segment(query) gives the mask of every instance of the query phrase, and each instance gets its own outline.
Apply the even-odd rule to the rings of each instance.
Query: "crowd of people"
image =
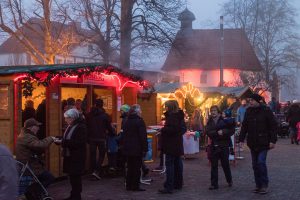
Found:
[[[72,200],[81,199],[82,187],[81,177],[85,172],[85,162],[87,158],[87,143],[89,148],[90,172],[95,179],[101,179],[104,173],[102,167],[106,154],[108,158],[108,165],[110,170],[124,169],[126,191],[145,191],[140,185],[140,176],[149,172],[144,162],[144,158],[148,150],[147,134],[146,125],[142,117],[141,107],[137,104],[130,106],[125,104],[120,107],[122,121],[121,130],[118,134],[112,123],[111,118],[104,109],[103,100],[99,98],[95,100],[90,112],[85,114],[81,109],[82,102],[77,102],[73,99],[69,99],[63,107],[65,124],[62,136],[45,136],[45,133],[39,134],[41,127],[45,127],[45,119],[39,113],[33,109],[33,102],[28,101],[23,112],[24,125],[17,139],[16,146],[16,159],[24,164],[28,162],[30,167],[43,185],[47,188],[54,180],[54,176],[45,169],[43,154],[52,143],[61,146],[63,161],[63,172],[68,175],[71,188],[70,195],[65,199]],[[180,108],[176,99],[165,102],[164,124],[160,131],[161,168],[164,161],[166,169],[166,178],[162,188],[158,192],[162,194],[170,194],[183,188],[183,165],[182,156],[184,155],[183,140],[182,136],[189,129],[201,132],[209,138],[208,149],[211,166],[211,173],[209,190],[215,190],[219,189],[218,176],[218,162],[220,161],[229,187],[233,187],[233,179],[230,167],[229,158],[233,145],[231,138],[235,133],[235,126],[241,126],[238,141],[241,147],[246,139],[251,153],[255,184],[254,193],[267,194],[269,183],[266,160],[268,151],[274,148],[277,140],[277,131],[278,125],[275,115],[277,111],[272,110],[272,104],[265,104],[262,97],[254,93],[249,99],[249,104],[245,98],[236,111],[236,117],[232,117],[232,111],[230,107],[222,112],[216,104],[210,108],[210,115],[205,125],[200,110],[196,108],[189,123],[186,123],[185,114]],[[16,194],[17,181],[18,177],[15,166],[9,171],[2,163],[13,163],[13,158],[9,151],[1,144],[0,149],[0,175],[4,174],[0,184],[0,197],[7,197]],[[286,110],[286,118],[289,123],[292,143],[298,143],[300,138],[295,137],[300,129],[300,108],[298,104],[292,104]],[[37,109],[45,111],[45,100]],[[6,179],[8,174],[12,179]]]

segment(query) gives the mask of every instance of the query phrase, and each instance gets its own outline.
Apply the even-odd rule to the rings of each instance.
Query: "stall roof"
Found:
[[[252,93],[251,89],[248,87],[198,87],[199,91],[203,93],[218,93],[222,95],[232,95],[236,97],[241,97],[245,94],[248,93]],[[178,89],[187,84],[188,83],[181,83],[178,82],[174,83],[161,83],[157,84],[154,86],[155,90],[154,93],[172,93],[176,91]]]
[[[0,66],[0,75],[6,75],[20,73],[24,73],[41,72],[56,71],[73,69],[77,69],[89,67],[87,68],[93,68],[101,66],[109,66],[111,65],[100,63],[76,63],[74,64],[63,64],[43,65],[29,65],[9,66]]]
[[[248,87],[200,87],[199,90],[204,93],[220,93],[222,95],[232,95],[236,97],[240,97],[247,93],[247,92],[251,92],[252,93],[251,89]]]
[[[154,93],[172,93],[176,91],[178,89],[187,84],[188,83],[173,82],[175,83],[163,83],[155,84],[154,89]]]

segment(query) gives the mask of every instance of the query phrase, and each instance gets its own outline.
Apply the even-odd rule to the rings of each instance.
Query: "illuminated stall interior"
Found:
[[[151,109],[157,111],[153,114],[156,118],[156,122],[147,114],[142,115],[148,125],[160,124],[162,117],[163,119],[164,107],[164,103],[168,100],[177,100],[180,108],[184,110],[190,118],[196,108],[200,109],[204,117],[204,121],[208,118],[209,112],[209,108],[213,105],[223,106],[224,102],[230,105],[236,97],[240,98],[248,95],[249,96],[252,92],[250,88],[246,87],[203,87],[199,88],[195,87],[190,83],[182,83],[177,82],[173,83],[162,83],[155,85],[155,89],[154,93],[148,101],[147,103],[140,100],[143,106],[143,109],[148,111],[147,108],[152,106],[156,106],[156,109]]]

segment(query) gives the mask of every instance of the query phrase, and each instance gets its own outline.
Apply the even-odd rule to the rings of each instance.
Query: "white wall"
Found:
[[[0,66],[9,66],[20,65],[24,65],[28,64],[27,61],[27,57],[26,53],[21,53],[23,54],[0,54]]]
[[[57,55],[55,59],[55,63],[59,64],[70,63],[83,63],[83,62],[87,63],[100,62],[101,58],[99,56],[93,57],[95,51],[90,53],[88,45],[81,45],[76,48],[71,52],[69,56],[65,57],[60,55]],[[22,54],[0,54],[0,66],[4,66],[25,65],[33,65],[35,64],[31,58],[31,60],[26,57],[29,56],[25,53],[20,53]]]
[[[172,73],[180,77],[180,82],[190,82],[194,85],[198,87],[215,87],[219,86],[220,78],[220,71],[218,70],[210,70],[190,69],[186,69],[184,70],[177,71]],[[240,82],[239,72],[241,71],[234,69],[224,69],[223,76],[224,82],[226,82],[231,86],[235,86],[237,82]],[[201,81],[201,77],[203,77],[204,78],[202,84]]]
[[[91,49],[90,45],[86,44],[83,44],[75,48],[71,51],[70,55],[66,57],[59,55],[57,55],[55,59],[55,63],[59,64],[68,63],[83,63],[83,62],[87,63],[100,62],[101,58],[98,56],[93,56],[96,54],[95,50],[91,50]],[[94,48],[96,47],[92,48],[92,49],[96,49]]]

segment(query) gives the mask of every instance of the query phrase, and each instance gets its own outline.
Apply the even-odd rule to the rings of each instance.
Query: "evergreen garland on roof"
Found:
[[[112,74],[118,75],[132,81],[136,82],[146,90],[154,91],[153,86],[151,85],[140,77],[123,71],[120,69],[110,65],[106,65],[102,66],[92,67],[87,67],[59,70],[55,69],[51,70],[34,72],[25,73],[26,77],[20,80],[23,80],[22,84],[23,94],[24,97],[32,96],[32,91],[34,90],[33,83],[33,82],[37,82],[38,85],[42,85],[46,87],[50,86],[53,78],[57,77],[59,78],[73,76],[78,76],[78,78],[80,78],[84,76],[88,76],[92,73],[95,72],[100,73],[104,73],[108,75],[114,75]],[[43,75],[42,77],[40,76]]]

